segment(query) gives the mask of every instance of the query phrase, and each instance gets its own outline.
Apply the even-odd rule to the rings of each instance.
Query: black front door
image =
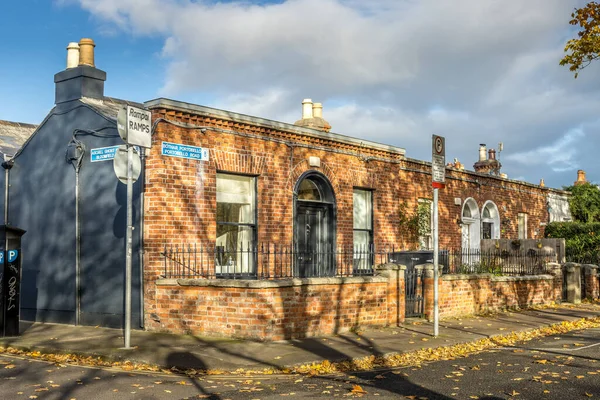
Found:
[[[333,229],[332,206],[329,204],[304,202],[299,201],[297,204],[296,221],[296,230],[295,234],[296,240],[296,275],[300,277],[331,276],[335,275],[333,244]]]

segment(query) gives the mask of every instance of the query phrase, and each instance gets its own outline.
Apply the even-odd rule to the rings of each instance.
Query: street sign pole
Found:
[[[439,270],[439,248],[438,225],[438,201],[439,189],[435,186],[433,192],[433,240],[434,254],[433,258],[434,262],[434,283],[433,281],[434,289],[434,337],[439,336],[439,292],[438,288]]]
[[[130,343],[131,329],[131,307],[132,273],[132,234],[133,226],[132,209],[133,187],[133,145],[127,145],[127,209],[126,246],[125,293],[125,316],[124,327],[125,331],[124,336],[124,346],[127,350],[131,347]]]
[[[445,187],[445,140],[442,136],[432,135],[432,176],[433,198],[433,260],[434,268],[433,275],[434,297],[434,337],[439,336],[439,290],[438,286],[439,280],[439,216],[438,211],[439,193],[439,189]]]
[[[134,153],[134,146],[146,148],[151,148],[151,111],[129,106],[119,111],[117,117],[117,129],[120,136],[126,143],[125,148],[119,147],[115,153],[113,166],[118,179],[127,185],[126,214],[125,284],[124,303],[125,308],[124,325],[124,349],[131,349],[131,303],[132,281],[133,223],[132,205],[133,201],[133,182],[137,180],[140,174],[141,166],[138,150]],[[124,155],[125,149],[127,153],[126,164]]]

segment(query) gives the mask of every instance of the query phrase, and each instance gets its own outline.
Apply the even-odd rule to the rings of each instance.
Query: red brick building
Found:
[[[332,133],[319,104],[304,100],[302,118],[293,125],[165,99],[140,104],[104,96],[105,72],[95,67],[93,40],[86,39],[68,45],[67,68],[55,75],[55,106],[20,148],[3,165],[5,223],[27,230],[22,243],[21,320],[118,327],[125,326],[126,189],[115,177],[112,160],[122,142],[118,132],[119,112],[127,105],[152,110],[153,146],[141,156],[141,176],[133,188],[132,285],[132,326],[147,329],[269,339],[278,339],[329,334],[364,325],[387,325],[401,323],[407,315],[431,315],[433,290],[431,273],[389,262],[391,251],[431,248],[431,164],[406,157],[404,149]],[[537,239],[543,236],[544,223],[569,217],[565,192],[500,177],[500,162],[482,146],[475,172],[464,171],[457,161],[446,169],[446,188],[440,191],[439,217],[440,249],[479,249],[481,239]],[[440,285],[440,315],[449,316],[553,301],[560,297],[561,279],[554,268],[536,272],[538,276],[497,278],[487,269],[466,271],[469,275],[445,274]],[[15,144],[13,124],[6,124],[0,136]],[[547,244],[534,240],[534,255]],[[500,241],[483,243],[500,250]]]
[[[374,255],[360,249],[375,249],[376,253],[387,246],[397,249],[413,249],[430,246],[428,235],[412,236],[406,221],[422,203],[428,209],[432,197],[430,163],[406,157],[404,149],[331,133],[327,122],[322,119],[321,106],[305,100],[303,119],[293,125],[165,99],[158,99],[146,103],[155,121],[153,146],[147,155],[144,216],[146,324],[148,328],[269,338],[278,338],[327,333],[359,323],[385,324],[389,317],[374,311],[359,317],[348,310],[356,319],[328,315],[325,323],[312,321],[306,312],[309,303],[318,297],[318,308],[324,312],[336,305],[362,301],[368,309],[378,310],[387,281],[370,275],[350,290],[346,276],[360,276],[381,261]],[[549,221],[549,196],[560,199],[564,192],[537,185],[449,167],[446,174],[446,188],[440,191],[439,218],[440,248],[478,248],[481,238],[542,238],[545,224]],[[196,250],[180,252],[165,258],[164,247],[173,245],[196,245]],[[281,314],[276,307],[265,317],[265,309],[274,305],[289,310]],[[330,281],[318,283],[318,289],[304,287],[330,276]],[[267,321],[282,329],[266,332]],[[165,276],[171,278],[197,278],[190,281],[163,280]],[[243,279],[231,286],[228,278]],[[251,282],[266,277],[271,283]],[[240,318],[240,295],[244,300]],[[312,323],[319,327],[309,332]]]

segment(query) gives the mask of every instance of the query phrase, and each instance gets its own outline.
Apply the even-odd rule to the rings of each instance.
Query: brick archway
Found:
[[[321,173],[326,176],[329,181],[333,187],[334,193],[340,193],[339,186],[339,182],[332,168],[325,162],[321,161],[321,166],[317,168],[309,166],[308,160],[303,160],[296,164],[293,168],[287,179],[286,184],[287,190],[292,194],[294,193],[294,189],[295,185],[298,180],[305,172],[313,170]]]

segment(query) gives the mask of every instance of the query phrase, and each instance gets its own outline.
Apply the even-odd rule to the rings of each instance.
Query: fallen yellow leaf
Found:
[[[351,392],[356,394],[358,393],[362,394],[366,394],[367,393],[360,385],[354,384],[352,388]]]

